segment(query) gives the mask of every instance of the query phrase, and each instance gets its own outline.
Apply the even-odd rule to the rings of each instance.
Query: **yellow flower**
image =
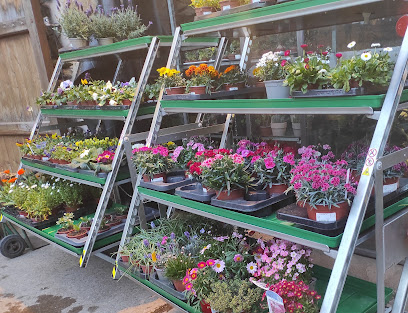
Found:
[[[81,79],[81,84],[83,85],[87,85],[88,83],[89,82],[85,79]]]
[[[57,134],[55,132],[52,136],[52,139],[56,139],[57,138]]]
[[[16,143],[16,146],[21,147],[24,145],[20,143]]]
[[[156,253],[155,250],[152,254],[152,261],[155,262],[157,261]]]
[[[167,68],[165,67],[163,67],[157,70],[157,72],[161,75],[159,76],[164,76],[167,70]]]

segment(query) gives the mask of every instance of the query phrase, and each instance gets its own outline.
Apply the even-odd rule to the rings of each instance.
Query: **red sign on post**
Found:
[[[398,20],[396,26],[396,30],[397,34],[401,37],[404,37],[406,30],[408,26],[408,15],[404,15]]]

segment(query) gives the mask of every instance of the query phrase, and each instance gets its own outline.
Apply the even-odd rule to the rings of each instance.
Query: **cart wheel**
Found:
[[[22,239],[19,235],[13,234],[5,237],[1,240],[0,245],[0,251],[2,255],[8,258],[14,258],[19,256],[22,255],[26,247],[26,244],[23,238]]]

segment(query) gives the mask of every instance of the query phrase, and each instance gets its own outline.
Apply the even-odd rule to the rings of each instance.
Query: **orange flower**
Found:
[[[18,179],[15,177],[13,179],[12,177],[9,181],[8,179],[8,183],[13,183]]]
[[[236,65],[232,65],[228,67],[224,72],[226,74],[231,71],[236,69]]]
[[[3,179],[1,180],[3,183],[7,182],[7,179]]]
[[[19,169],[17,173],[19,175],[23,175],[25,172],[25,170],[23,169]]]
[[[4,173],[6,174],[10,174],[10,170],[5,170]]]

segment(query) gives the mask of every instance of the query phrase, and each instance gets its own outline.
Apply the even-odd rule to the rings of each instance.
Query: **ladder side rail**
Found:
[[[98,204],[88,238],[85,244],[82,255],[80,259],[80,266],[85,268],[92,253],[93,246],[96,240],[97,233],[99,229],[105,211],[109,200],[109,196],[113,189],[116,177],[118,173],[124,152],[123,144],[126,134],[130,132],[133,126],[141,101],[143,93],[155,59],[156,57],[160,41],[158,37],[153,37],[140,76],[138,84],[135,91],[135,96],[133,100],[119,140],[114,159],[112,163],[112,170],[108,175],[100,200]]]
[[[373,171],[376,160],[383,155],[384,150],[395,116],[404,86],[407,75],[408,49],[408,32],[406,32],[402,43],[401,48],[392,77],[374,133],[371,143],[369,151],[375,153],[375,157],[367,156],[366,163],[371,166],[365,166],[357,189],[357,193],[354,199],[346,225],[337,258],[336,258],[325,296],[323,300],[321,311],[323,313],[335,313],[338,306],[352,257],[354,251],[373,185]]]

